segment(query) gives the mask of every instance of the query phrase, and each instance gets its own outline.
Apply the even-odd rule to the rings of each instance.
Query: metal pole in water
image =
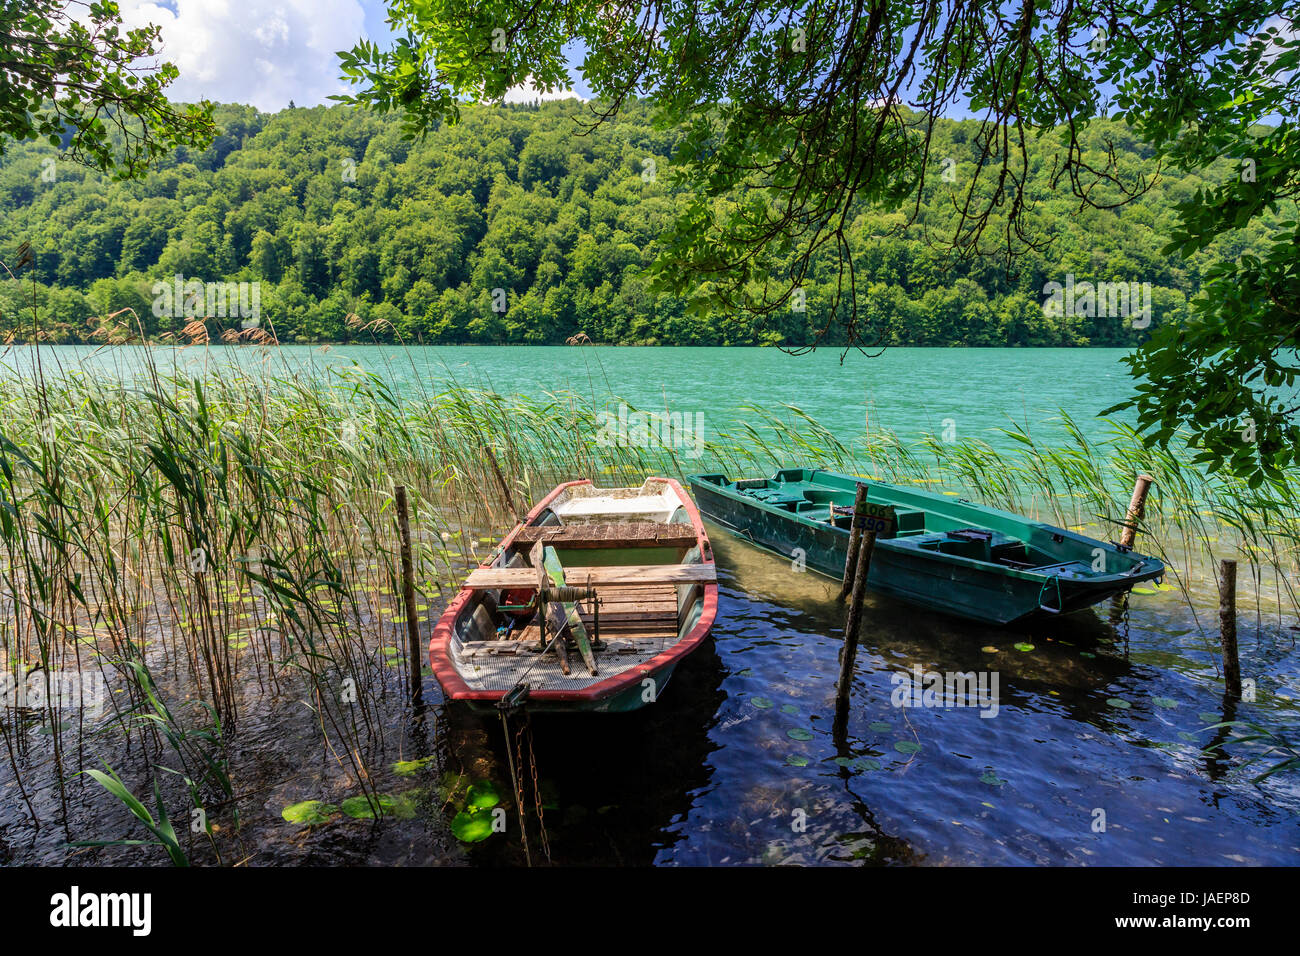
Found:
[[[1219,571],[1220,599],[1219,605],[1220,631],[1225,687],[1226,693],[1234,698],[1240,698],[1242,694],[1241,674],[1238,652],[1236,621],[1236,581],[1237,561],[1232,559],[1221,559]]]
[[[420,702],[422,698],[422,669],[423,655],[421,650],[414,589],[413,566],[406,489],[405,485],[396,485],[395,498],[399,529],[406,625],[409,645],[410,690],[413,701]]]
[[[859,482],[857,486],[850,531],[850,535],[840,596],[841,601],[850,593],[854,583],[854,576],[866,513],[867,484]]]
[[[836,688],[836,719],[841,720],[846,717],[855,663],[869,568],[877,534],[869,529],[863,535],[856,561],[850,602],[846,619],[844,646],[841,651],[840,670]]]

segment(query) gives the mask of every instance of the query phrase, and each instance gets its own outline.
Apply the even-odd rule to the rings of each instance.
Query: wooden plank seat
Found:
[[[613,587],[599,591],[599,622],[601,635],[630,630],[648,630],[659,631],[667,627],[675,630],[678,618],[678,603],[675,585],[653,587]],[[589,631],[594,628],[595,619],[590,600],[578,603],[579,614]]]
[[[579,588],[590,587],[657,585],[716,581],[716,572],[713,564],[691,564],[687,565],[633,565],[565,568],[566,586]],[[466,588],[478,590],[528,588],[537,588],[538,576],[535,568],[480,568],[470,573],[465,584]]]
[[[513,542],[520,545],[531,545],[540,540],[551,545],[568,548],[587,548],[671,546],[689,548],[698,543],[695,531],[690,525],[661,523],[645,521],[632,522],[522,527],[515,537]]]

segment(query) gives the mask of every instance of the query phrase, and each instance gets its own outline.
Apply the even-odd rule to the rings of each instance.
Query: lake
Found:
[[[743,405],[775,406],[783,402],[797,405],[844,441],[860,436],[866,426],[890,429],[906,441],[927,433],[958,439],[979,438],[1002,450],[1009,446],[997,430],[1013,420],[1048,439],[1060,408],[1074,417],[1090,438],[1104,437],[1105,427],[1094,416],[1132,393],[1132,381],[1121,361],[1126,349],[890,349],[877,357],[828,349],[797,357],[774,348],[656,347],[498,347],[290,346],[269,350],[252,347],[156,348],[150,350],[161,367],[175,366],[194,374],[233,363],[249,368],[260,365],[278,373],[314,372],[355,363],[390,380],[400,393],[414,395],[450,382],[539,397],[549,391],[573,390],[601,405],[614,396],[641,410],[704,414],[706,436],[744,417]],[[143,367],[143,349],[84,346],[42,346],[46,367],[100,369],[118,375],[137,374]],[[0,353],[0,371],[9,374],[31,369],[32,349],[20,346]]]
[[[1300,861],[1300,789],[1294,772],[1252,781],[1278,755],[1241,734],[1209,726],[1232,718],[1256,722],[1294,742],[1300,735],[1300,661],[1293,613],[1242,605],[1239,623],[1243,674],[1258,683],[1255,701],[1224,700],[1210,584],[1193,592],[1195,611],[1177,590],[1135,592],[1126,608],[1104,607],[1006,632],[963,623],[873,594],[860,648],[849,723],[842,734],[832,729],[834,683],[844,628],[835,584],[710,527],[720,573],[719,613],[712,638],[682,666],[657,703],[636,714],[535,720],[535,755],[551,858],[559,864],[1068,864],[1083,865],[1294,864]],[[189,369],[264,362],[277,374],[359,363],[413,397],[450,381],[533,395],[570,388],[601,402],[616,394],[643,408],[704,413],[711,427],[744,418],[744,405],[795,402],[845,440],[861,433],[867,419],[908,439],[954,424],[958,436],[999,442],[997,428],[1014,419],[1040,435],[1062,407],[1097,438],[1105,432],[1094,416],[1132,389],[1118,350],[892,350],[877,359],[824,351],[804,358],[761,349],[290,347],[279,349],[153,350],[157,358]],[[407,709],[395,674],[377,708],[389,739],[373,757],[376,789],[410,798],[411,815],[374,824],[340,817],[307,830],[285,821],[282,810],[311,798],[339,803],[357,788],[322,752],[297,695],[264,693],[255,681],[245,681],[246,710],[230,760],[241,794],[241,836],[252,864],[524,864],[513,806],[506,832],[470,846],[453,839],[449,780],[488,781],[508,795],[509,771],[500,723],[448,708],[431,676],[423,682],[427,711]],[[977,706],[897,706],[898,681],[916,669],[925,674],[981,673],[996,678],[996,713]],[[0,807],[0,861],[65,863],[68,834],[58,827],[33,828],[11,795]],[[81,840],[140,834],[129,814],[82,779],[70,796],[70,833]],[[128,378],[143,370],[140,349],[42,348],[44,368],[100,368]],[[53,815],[52,755],[34,723],[19,739],[42,784],[33,797]],[[31,367],[32,350],[10,348],[2,358],[11,375]],[[95,854],[94,861],[140,862],[139,847]],[[145,757],[109,753],[115,765],[143,774]],[[536,862],[544,851],[534,822],[529,851]],[[386,620],[389,642],[400,647],[402,627]],[[431,596],[425,634],[444,604]],[[0,761],[0,793],[12,794],[6,766]],[[471,529],[490,543],[504,528]],[[397,773],[398,760],[419,764],[415,774]],[[93,764],[94,743],[78,758]]]

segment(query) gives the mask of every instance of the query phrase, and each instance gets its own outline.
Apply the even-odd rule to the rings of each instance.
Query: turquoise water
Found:
[[[1210,592],[1197,591],[1199,615],[1174,591],[1135,593],[1126,608],[1105,607],[1008,631],[980,627],[870,594],[846,726],[837,731],[832,720],[843,621],[836,585],[709,526],[720,574],[718,618],[710,641],[684,662],[660,701],[637,714],[536,721],[536,761],[550,855],[556,863],[621,864],[1296,865],[1300,860],[1300,785],[1294,772],[1253,780],[1280,757],[1246,735],[1211,726],[1237,718],[1300,740],[1300,656],[1292,614],[1243,612],[1239,619],[1242,673],[1259,683],[1255,701],[1224,698]],[[801,358],[759,349],[425,348],[346,347],[321,350],[296,348],[154,350],[155,359],[197,372],[231,363],[263,363],[276,374],[357,363],[382,375],[408,396],[452,381],[532,395],[569,388],[600,402],[615,393],[644,408],[704,413],[711,428],[745,417],[744,405],[794,401],[844,439],[860,434],[867,420],[910,439],[953,423],[957,436],[998,440],[997,429],[1013,420],[1048,438],[1060,407],[1096,437],[1105,432],[1094,416],[1132,389],[1117,350],[893,350],[876,359],[825,352]],[[229,768],[242,795],[240,828],[252,865],[523,865],[526,857],[512,805],[506,831],[476,845],[459,844],[449,833],[455,811],[438,791],[447,774],[491,780],[502,795],[511,791],[501,724],[447,706],[433,677],[425,677],[426,711],[407,711],[396,671],[378,706],[390,741],[367,755],[382,791],[418,793],[417,815],[373,824],[341,817],[306,831],[283,820],[282,808],[306,799],[338,800],[356,791],[354,782],[323,770],[319,742],[296,694],[265,694],[253,681]],[[997,714],[974,707],[902,707],[895,697],[898,678],[918,668],[927,673],[980,673],[997,678]],[[31,826],[18,799],[0,803],[0,862],[66,863],[68,832]],[[81,776],[69,783],[71,835],[80,840],[142,835],[129,813]],[[144,369],[140,350],[41,348],[45,371],[98,367],[128,378]],[[34,798],[54,817],[53,753],[33,725],[21,739],[45,776]],[[140,847],[81,855],[79,862],[159,862]],[[140,781],[147,755],[108,754],[111,764]],[[31,370],[32,350],[10,349],[0,359],[12,374]],[[383,768],[425,754],[431,759],[413,778]],[[528,853],[541,859],[540,828],[533,819]],[[432,598],[425,637],[444,604]],[[0,758],[0,793],[13,784]],[[404,625],[392,622],[394,644],[404,640]]]
[[[392,381],[399,393],[414,396],[451,382],[534,396],[569,389],[605,405],[615,396],[642,410],[704,414],[706,436],[747,416],[742,406],[796,404],[844,441],[860,435],[867,426],[892,430],[905,440],[929,433],[959,440],[975,437],[1006,448],[998,429],[1016,421],[1050,441],[1052,422],[1064,408],[1091,438],[1103,437],[1106,427],[1094,416],[1132,393],[1133,382],[1121,360],[1125,349],[891,349],[877,357],[826,349],[803,357],[762,348],[617,348],[514,346],[490,347],[347,346],[157,348],[150,350],[161,367],[179,366],[194,373],[235,363],[247,367],[263,366],[276,373],[318,371],[355,363]],[[45,345],[41,350],[46,368],[96,368],[127,376],[143,369],[143,349]],[[32,349],[12,348],[0,354],[0,363],[11,374],[32,369]]]

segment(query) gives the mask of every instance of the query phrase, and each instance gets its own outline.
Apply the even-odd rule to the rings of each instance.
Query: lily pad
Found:
[[[894,743],[894,749],[900,753],[907,754],[914,754],[919,752],[923,749],[920,744],[913,741],[898,741]]]
[[[463,810],[454,817],[451,826],[452,833],[455,837],[463,842],[481,842],[493,834],[493,814],[489,812]]]
[[[999,778],[993,771],[987,771],[979,777],[980,782],[990,786],[1001,787],[1007,782]]]
[[[392,770],[400,776],[413,776],[436,758],[432,755],[421,758],[410,760],[398,761],[392,764]]]
[[[355,819],[376,819],[377,817],[391,814],[395,805],[394,800],[391,796],[384,794],[372,796],[364,794],[350,797],[341,802],[340,808],[344,814]]]
[[[287,806],[282,811],[282,817],[288,822],[304,826],[318,825],[328,822],[332,815],[338,812],[339,808],[335,805],[323,803],[319,800],[308,800]]]
[[[981,648],[982,652],[987,653],[999,653],[1000,649],[994,646],[991,645]]]
[[[1215,724],[1220,723],[1223,719],[1220,714],[1209,712],[1200,712],[1198,715],[1199,719],[1207,724]]]
[[[845,768],[849,767],[853,764],[853,760],[851,758],[839,756],[833,759],[833,762],[839,766]]]
[[[1012,646],[1017,650],[1023,652],[1030,652],[1035,649],[1035,645],[1025,642],[1017,642]]]
[[[812,740],[814,736],[809,730],[801,727],[796,727],[787,731],[787,735],[791,738],[796,740],[805,741]]]
[[[795,715],[799,712],[797,708],[790,704],[786,704],[781,707],[781,712],[790,715]]]
[[[762,709],[772,708],[773,704],[772,700],[762,697],[755,697],[750,699],[750,702],[753,706]]]
[[[1085,651],[1081,651],[1080,654],[1081,657],[1091,659],[1095,659],[1097,655],[1093,653]]]
[[[863,758],[853,763],[853,768],[858,771],[876,771],[881,769],[881,763],[875,759],[867,758]]]
[[[808,765],[809,761],[807,758],[799,755],[792,754],[787,756],[786,760],[787,766],[804,767]]]
[[[870,723],[869,727],[872,731],[880,733],[888,732],[893,729],[889,723],[881,721],[874,721]]]
[[[1189,743],[1198,743],[1199,741],[1198,737],[1194,734],[1183,731],[1178,733],[1178,737],[1182,740]]]
[[[1168,697],[1153,697],[1152,700],[1153,705],[1160,708],[1171,709],[1178,707],[1178,702]]]
[[[470,786],[468,791],[466,807],[480,810],[493,808],[500,803],[500,797],[491,781],[481,780]]]
[[[1127,701],[1116,697],[1113,697],[1106,700],[1107,705],[1113,708],[1126,710],[1131,708],[1131,704]]]

